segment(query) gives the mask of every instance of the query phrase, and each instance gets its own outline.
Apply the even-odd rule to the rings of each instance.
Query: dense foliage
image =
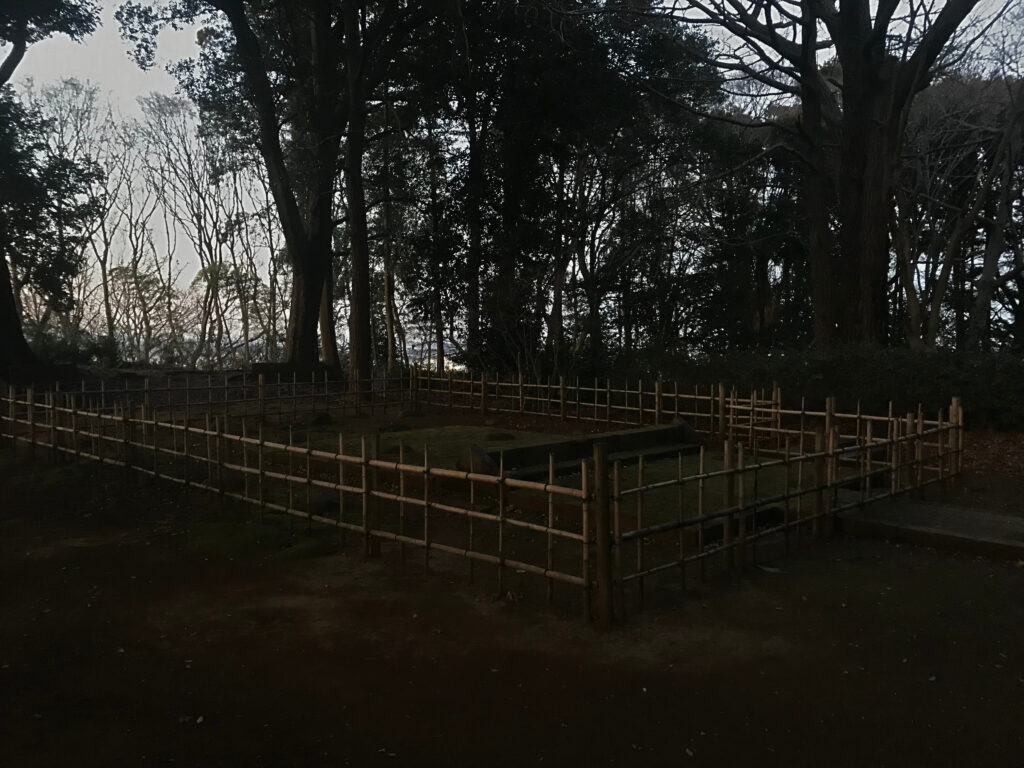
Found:
[[[872,14],[866,62],[858,60],[839,17],[822,16],[814,38],[792,15],[765,33],[765,6],[744,17],[728,4],[609,3],[596,0],[374,0],[162,0],[123,3],[117,15],[141,65],[152,64],[158,32],[168,25],[197,29],[198,55],[173,67],[185,98],[154,95],[144,100],[141,122],[106,115],[89,87],[70,81],[35,94],[36,128],[9,123],[30,144],[44,125],[89,124],[93,140],[66,152],[66,162],[61,209],[28,216],[48,233],[7,254],[23,316],[35,341],[92,338],[112,356],[128,362],[221,366],[269,360],[348,367],[353,378],[414,362],[492,370],[604,375],[613,369],[655,373],[725,352],[817,349],[855,341],[924,348],[1024,350],[1024,90],[1021,79],[1021,27],[1012,13],[975,41],[956,32],[970,29],[971,0],[948,0],[937,17]],[[865,140],[843,97],[872,105],[888,133]],[[875,72],[897,78],[898,104],[867,91]],[[760,33],[780,57],[756,61]],[[713,25],[733,30],[733,39],[707,33]],[[61,216],[91,220],[77,230]],[[858,165],[884,155],[884,168]]]

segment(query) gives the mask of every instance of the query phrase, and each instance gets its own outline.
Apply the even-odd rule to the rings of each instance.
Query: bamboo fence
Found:
[[[409,549],[419,549],[426,569],[438,555],[464,560],[472,579],[475,566],[491,566],[501,594],[514,579],[540,577],[551,602],[560,583],[579,594],[584,616],[606,622],[625,615],[629,604],[643,605],[653,582],[669,574],[682,592],[705,579],[710,569],[739,569],[757,557],[757,543],[771,536],[789,549],[793,539],[817,538],[838,512],[912,490],[960,473],[963,449],[963,410],[958,398],[932,420],[921,412],[880,415],[838,412],[831,397],[821,410],[783,408],[779,390],[740,397],[721,386],[686,390],[656,382],[651,387],[556,381],[494,380],[414,373],[404,378],[368,382],[361,397],[351,395],[345,382],[216,378],[138,387],[37,391],[11,387],[0,401],[0,430],[11,449],[101,463],[236,499],[263,514],[276,511],[358,536],[367,555],[379,554],[382,541],[396,544],[404,559]],[[610,424],[655,424],[681,417],[722,446],[718,468],[710,468],[711,452],[702,447],[692,468],[679,453],[674,474],[653,473],[644,456],[611,461],[602,442],[579,465],[578,481],[558,480],[552,456],[546,483],[509,477],[502,465],[496,474],[431,465],[428,446],[424,446],[421,463],[408,461],[403,446],[396,461],[379,457],[379,438],[339,439],[336,452],[264,437],[264,422],[272,417],[313,410],[386,408],[410,402],[440,408],[519,413]]]

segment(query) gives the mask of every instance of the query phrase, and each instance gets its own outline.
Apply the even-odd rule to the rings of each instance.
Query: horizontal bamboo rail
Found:
[[[703,580],[710,563],[720,561],[725,568],[742,567],[765,537],[781,534],[788,551],[791,535],[817,537],[836,513],[940,481],[961,472],[963,457],[963,410],[958,398],[934,419],[926,419],[920,408],[904,416],[839,413],[832,398],[821,411],[783,409],[777,386],[768,399],[755,394],[743,399],[722,387],[682,392],[677,386],[628,389],[577,383],[476,380],[415,373],[392,389],[397,401],[443,407],[527,412],[530,403],[544,416],[616,422],[633,407],[639,419],[687,416],[723,440],[722,468],[709,468],[704,447],[697,458],[697,472],[686,471],[681,453],[674,476],[656,479],[640,454],[633,483],[627,479],[621,461],[609,463],[605,452],[580,462],[578,487],[557,483],[552,456],[546,483],[509,477],[502,466],[496,474],[431,465],[426,445],[422,464],[406,461],[403,447],[397,461],[379,456],[376,440],[361,439],[358,453],[346,451],[340,434],[336,451],[299,443],[266,440],[262,426],[268,403],[279,397],[266,382],[257,381],[256,398],[246,398],[248,382],[236,391],[224,380],[220,397],[209,397],[215,385],[111,390],[41,392],[11,388],[0,400],[0,431],[7,445],[123,468],[238,500],[264,513],[278,512],[362,536],[367,554],[377,553],[382,541],[421,548],[428,569],[434,552],[467,560],[471,578],[476,564],[495,566],[500,591],[511,572],[541,576],[550,602],[556,582],[579,588],[586,617],[596,594],[599,616],[624,614],[626,585],[634,585],[641,606],[650,577],[677,570],[685,592],[693,565]],[[256,432],[240,414],[225,403],[258,403]],[[291,405],[299,403],[293,380],[291,396],[279,395]],[[324,381],[323,391],[310,396],[328,398],[331,382]],[[334,407],[327,398],[314,406]]]

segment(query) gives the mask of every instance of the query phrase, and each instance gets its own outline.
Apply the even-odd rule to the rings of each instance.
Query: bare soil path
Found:
[[[367,561],[351,546],[338,555],[336,534],[276,519],[261,523],[198,492],[122,479],[87,465],[52,467],[0,449],[0,762],[12,766],[340,766],[687,766],[1010,766],[1024,763],[1024,565],[870,541],[837,538],[775,563],[780,572],[756,569],[693,593],[686,602],[634,616],[626,626],[604,633],[528,602],[507,603],[465,583],[464,572],[422,574],[418,563],[399,564],[393,552]]]

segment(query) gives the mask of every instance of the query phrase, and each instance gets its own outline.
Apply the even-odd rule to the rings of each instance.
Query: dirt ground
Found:
[[[464,572],[438,569],[425,576],[418,561],[400,564],[393,549],[370,561],[351,545],[339,554],[337,534],[274,518],[260,522],[199,492],[98,472],[95,467],[36,463],[0,448],[0,741],[4,765],[369,766],[720,766],[1024,766],[1024,564],[848,538],[807,546],[794,555],[692,592],[683,604],[635,615],[623,626],[605,632],[535,603],[498,600],[481,585],[467,586]],[[971,469],[1013,477],[990,466]]]
[[[923,495],[928,500],[971,508],[987,509],[1003,513],[1024,516],[1024,434],[1019,433],[975,432],[966,432],[964,443],[964,475],[953,487],[943,486],[931,486]]]

